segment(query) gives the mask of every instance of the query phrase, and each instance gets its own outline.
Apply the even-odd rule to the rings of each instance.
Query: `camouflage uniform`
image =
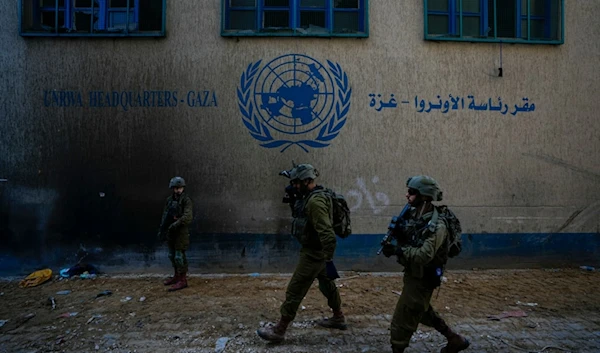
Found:
[[[448,257],[448,232],[445,224],[439,217],[438,210],[434,207],[428,212],[419,217],[418,208],[412,207],[409,211],[401,238],[393,251],[397,256],[398,262],[404,266],[404,284],[401,295],[397,303],[391,323],[391,337],[390,341],[394,353],[403,352],[408,347],[412,336],[420,323],[434,328],[448,339],[448,344],[440,351],[444,353],[455,353],[468,348],[469,344],[468,340],[453,332],[433,308],[430,302],[434,289],[440,286],[443,273]],[[409,179],[406,186],[419,190],[422,196],[429,196],[436,201],[441,201],[441,192],[433,179],[419,176]],[[428,185],[429,180],[435,184],[435,191],[422,187],[421,183]]]
[[[193,218],[193,202],[184,191],[179,195],[174,193],[167,198],[164,209],[158,235],[159,239],[167,242],[169,252],[168,256],[174,269],[174,276],[169,278],[163,282],[166,285],[173,285],[168,291],[178,290],[187,287],[187,282],[188,262],[186,254],[190,241],[189,226]],[[174,177],[169,184],[170,188],[181,187],[185,187],[185,181],[179,177]]]
[[[328,319],[320,320],[316,322],[323,327],[341,329],[346,329],[346,323],[341,308],[341,298],[334,279],[339,277],[332,262],[337,242],[332,223],[332,201],[328,194],[321,192],[324,188],[312,184],[319,173],[311,165],[303,164],[293,167],[291,179],[297,184],[308,181],[314,186],[310,193],[305,192],[303,198],[295,203],[292,208],[293,219],[292,232],[302,246],[300,251],[299,262],[286,290],[286,299],[280,308],[281,318],[275,326],[260,328],[256,333],[263,339],[275,342],[283,341],[287,327],[296,316],[297,311],[303,299],[316,278],[319,283],[319,289],[327,299],[329,307],[333,310],[333,317]]]
[[[334,281],[328,278],[325,271],[325,261],[333,258],[336,246],[336,239],[331,222],[330,215],[331,200],[321,192],[313,195],[308,195],[303,209],[298,217],[293,221],[301,246],[299,262],[286,291],[286,299],[280,310],[282,316],[294,319],[301,302],[315,279],[319,280],[319,289],[328,300],[328,304],[334,311],[339,311],[341,307],[341,299]],[[323,189],[319,185],[315,190]]]
[[[173,194],[167,198],[163,213],[163,220],[169,217],[168,213],[171,208],[176,208],[176,215],[173,223],[167,227],[165,236],[167,241],[169,252],[168,256],[177,274],[188,273],[188,263],[185,253],[189,247],[190,242],[189,227],[193,217],[193,202],[184,191],[176,200]],[[176,264],[174,259],[176,251],[180,250],[183,254],[183,265],[180,266]],[[165,224],[161,224],[161,229],[165,228]]]

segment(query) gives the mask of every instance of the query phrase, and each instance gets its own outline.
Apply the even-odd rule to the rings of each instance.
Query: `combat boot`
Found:
[[[444,336],[447,340],[447,345],[441,349],[440,353],[457,353],[466,349],[470,346],[470,342],[464,337],[452,331],[446,324],[444,320],[440,318],[438,322],[436,322],[434,328]]]
[[[178,276],[178,281],[174,284],[167,290],[170,292],[180,290],[188,287],[186,275],[186,273],[183,273]]]
[[[163,281],[163,283],[165,286],[169,285],[173,285],[173,284],[177,283],[178,279],[178,274],[176,270],[175,270],[173,276],[168,278]]]
[[[342,311],[334,311],[333,316],[333,317],[320,320],[316,321],[318,325],[326,328],[332,328],[342,330],[346,330],[347,326],[345,318]]]
[[[284,340],[286,331],[288,326],[292,320],[291,318],[282,316],[277,324],[273,326],[264,327],[257,330],[257,334],[263,339],[272,342],[281,342]]]
[[[404,353],[405,349],[406,348],[402,348],[392,347],[392,353]]]

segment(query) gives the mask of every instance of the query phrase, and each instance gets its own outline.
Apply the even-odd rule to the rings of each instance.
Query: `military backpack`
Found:
[[[462,249],[462,242],[461,238],[462,230],[459,219],[456,216],[447,206],[443,205],[436,208],[439,214],[439,219],[444,221],[444,223],[446,226],[448,234],[447,245],[448,243],[448,257],[451,258],[455,257],[459,255]]]
[[[351,225],[350,210],[344,197],[342,194],[336,193],[330,189],[319,189],[312,192],[312,194],[321,193],[325,193],[330,198],[332,205],[330,212],[334,233],[341,238],[346,238],[352,234]]]

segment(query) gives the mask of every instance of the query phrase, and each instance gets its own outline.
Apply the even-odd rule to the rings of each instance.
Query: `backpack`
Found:
[[[459,219],[456,216],[446,205],[437,207],[439,218],[444,221],[448,232],[448,237],[447,241],[448,247],[448,257],[451,258],[455,257],[459,255],[462,249],[462,242],[461,238],[462,230]]]
[[[316,193],[321,192],[325,192],[332,202],[332,210],[330,211],[332,222],[333,228],[336,235],[343,239],[347,237],[352,234],[351,225],[350,210],[348,206],[344,196],[342,194],[336,193],[330,189],[322,189],[314,191]]]

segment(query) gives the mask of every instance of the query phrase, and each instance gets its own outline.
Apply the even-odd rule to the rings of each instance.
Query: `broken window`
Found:
[[[28,36],[161,36],[165,34],[164,22],[165,0],[21,0],[21,35]]]
[[[224,0],[223,30],[221,34],[225,36],[256,35],[315,36],[340,36],[363,37],[368,36],[367,16],[368,0]]]
[[[431,40],[453,40],[493,42],[563,44],[562,28],[564,21],[564,0],[425,0],[426,17],[425,28],[425,38]]]

